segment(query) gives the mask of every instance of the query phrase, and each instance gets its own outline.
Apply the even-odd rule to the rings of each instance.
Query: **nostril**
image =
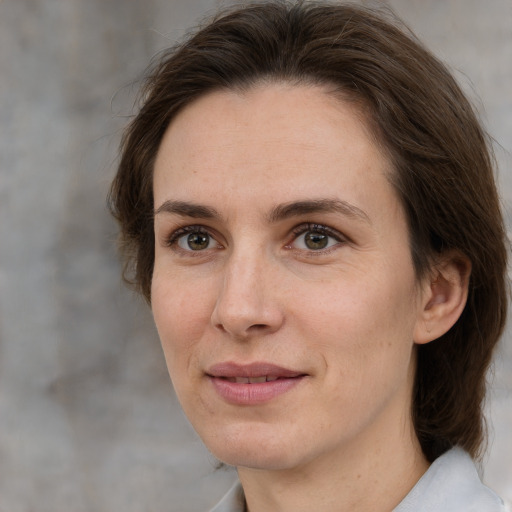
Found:
[[[240,333],[243,337],[248,336],[252,333],[255,333],[265,331],[269,329],[269,325],[261,323],[259,324],[254,324],[245,329],[244,333]],[[235,332],[227,328],[221,323],[216,323],[215,328],[222,333],[226,333],[235,334]]]
[[[254,324],[250,326],[249,327],[246,331],[247,336],[248,335],[253,334],[263,334],[272,330],[270,326],[266,324],[261,323],[259,324]]]
[[[224,332],[228,332],[227,331],[221,323],[217,323],[216,325],[215,323],[215,328],[220,331],[226,333]]]

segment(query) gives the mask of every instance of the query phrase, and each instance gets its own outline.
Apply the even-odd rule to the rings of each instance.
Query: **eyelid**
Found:
[[[350,242],[350,239],[339,231],[326,225],[312,222],[304,222],[292,229],[290,234],[294,237],[284,246],[288,249],[295,249],[292,244],[296,241],[298,237],[308,232],[318,232],[326,235],[334,239],[341,244]],[[335,248],[337,246],[333,246],[323,249],[306,251],[303,249],[296,249],[296,250],[304,251],[313,254],[324,254]]]
[[[338,247],[338,244],[324,249],[312,250],[306,250],[293,247],[293,243],[302,235],[310,231],[322,233],[336,240],[339,244],[350,243],[351,239],[339,231],[329,226],[315,222],[303,222],[292,229],[289,236],[290,240],[285,244],[285,248],[290,250],[294,249],[298,251],[321,255]],[[193,224],[191,225],[186,225],[173,229],[171,233],[165,236],[163,242],[165,246],[173,248],[176,251],[181,251],[190,254],[198,255],[208,250],[200,251],[190,251],[179,247],[178,242],[181,237],[193,233],[199,233],[208,235],[218,244],[218,248],[222,248],[223,244],[219,240],[221,238],[215,230],[200,224]]]
[[[173,230],[169,235],[165,237],[164,242],[165,246],[173,248],[174,250],[179,251],[198,254],[206,251],[189,251],[178,246],[178,242],[180,238],[186,235],[194,233],[199,233],[207,235],[210,237],[221,247],[222,245],[219,241],[219,237],[214,230],[206,227],[203,225],[195,224],[193,225],[187,225],[179,227]]]

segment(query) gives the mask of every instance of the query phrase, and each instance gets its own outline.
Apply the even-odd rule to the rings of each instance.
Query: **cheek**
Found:
[[[209,325],[212,309],[210,297],[206,283],[202,283],[200,290],[189,283],[184,283],[172,278],[162,276],[159,272],[155,271],[152,284],[152,307],[153,315],[164,353],[169,372],[173,382],[190,375],[198,365],[194,362],[195,350]]]
[[[406,270],[407,277],[394,276],[379,279],[375,273],[369,273],[363,278],[340,280],[338,284],[332,283],[324,288],[321,293],[310,294],[307,300],[302,299],[295,316],[303,319],[302,326],[309,331],[307,337],[319,353],[323,354],[325,366],[332,371],[333,386],[335,380],[341,378],[354,392],[364,386],[377,386],[387,378],[393,379],[392,374],[396,371],[403,375],[407,369],[413,345],[413,335],[416,318],[414,283],[414,276],[412,270],[409,276]]]

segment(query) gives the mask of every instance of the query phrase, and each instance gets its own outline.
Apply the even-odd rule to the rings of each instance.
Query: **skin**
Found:
[[[410,412],[415,366],[415,345],[437,338],[455,322],[464,305],[467,270],[447,258],[437,266],[436,274],[418,282],[412,264],[406,220],[395,191],[389,182],[390,164],[371,137],[356,106],[337,100],[323,88],[277,84],[256,87],[243,93],[223,91],[208,94],[186,107],[172,122],[163,139],[154,167],[155,262],[152,286],[152,309],[175,390],[189,420],[212,453],[223,461],[237,467],[250,511],[362,510],[391,511],[409,491],[428,467],[413,429]],[[290,390],[262,404],[243,406],[229,403],[217,393],[207,374],[212,365],[228,361],[240,364],[264,361],[308,375]],[[311,249],[306,242],[307,233],[319,229],[308,224],[327,226],[327,248]],[[304,208],[282,208],[293,202],[329,200],[323,211],[304,212]],[[197,231],[206,241],[205,249],[190,248],[188,236]],[[342,202],[342,208],[332,208],[332,201]],[[184,210],[182,202],[195,205]]]

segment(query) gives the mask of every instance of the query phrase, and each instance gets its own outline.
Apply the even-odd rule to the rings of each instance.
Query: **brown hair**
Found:
[[[467,306],[455,326],[439,339],[419,347],[413,405],[414,426],[424,452],[430,462],[454,445],[460,445],[475,457],[479,455],[484,437],[483,403],[488,365],[505,322],[507,301],[505,233],[493,174],[493,162],[485,136],[470,104],[446,68],[391,16],[353,5],[301,2],[293,4],[276,1],[241,6],[215,18],[181,44],[162,55],[145,82],[143,107],[126,130],[122,143],[120,165],[110,192],[110,207],[121,228],[122,253],[125,259],[125,277],[132,273],[132,282],[149,302],[154,256],[152,173],[155,157],[166,128],[180,109],[202,95],[216,89],[248,88],[260,82],[282,81],[300,84],[331,84],[337,92],[360,103],[376,139],[391,158],[395,171],[390,178],[397,191],[408,218],[412,260],[419,278],[430,269],[435,256],[452,249],[468,257],[472,265]]]

